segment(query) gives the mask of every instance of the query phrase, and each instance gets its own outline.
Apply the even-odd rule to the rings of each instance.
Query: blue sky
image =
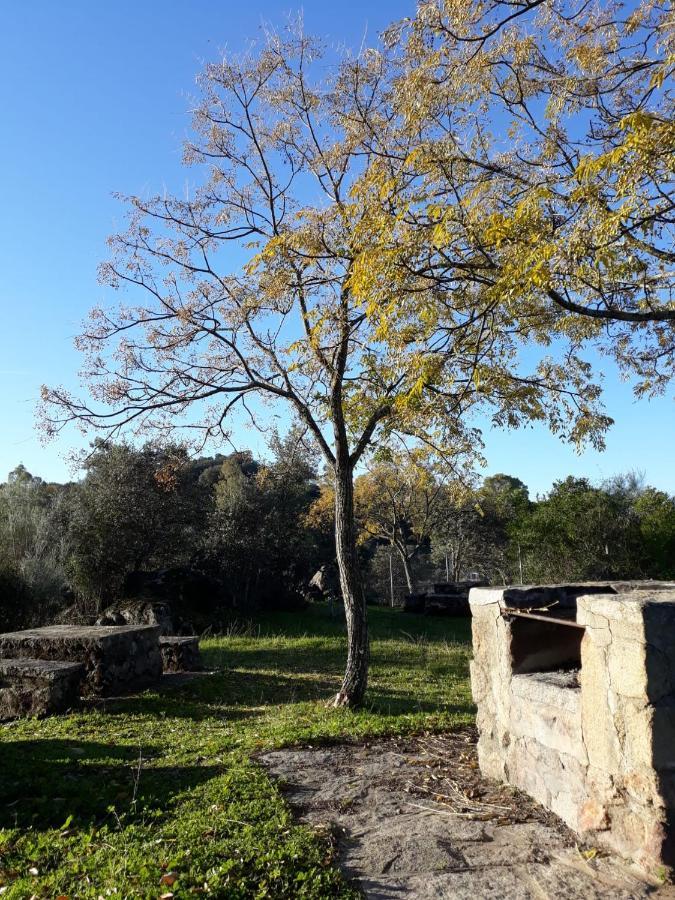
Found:
[[[182,142],[189,126],[190,97],[197,72],[225,46],[236,51],[257,34],[262,21],[279,25],[299,7],[268,0],[239,3],[211,0],[117,0],[113,3],[35,1],[4,4],[0,29],[0,182],[2,201],[0,212],[0,479],[21,461],[36,474],[61,481],[71,476],[64,454],[84,441],[72,429],[57,442],[42,447],[34,428],[34,409],[42,382],[77,387],[78,356],[71,342],[89,308],[107,297],[96,281],[96,266],[106,255],[105,238],[120,225],[123,211],[111,192],[144,193],[180,188],[189,175],[180,165]],[[522,478],[534,493],[545,491],[554,479],[570,474],[585,474],[595,480],[629,468],[643,470],[649,483],[675,493],[675,420],[671,398],[634,403],[629,385],[620,383],[614,371],[603,362],[607,385],[606,406],[617,423],[608,436],[606,452],[578,455],[542,429],[486,434],[489,472],[504,471]],[[392,20],[413,13],[413,0],[344,0],[337,5],[309,0],[303,5],[306,30],[354,47]],[[243,446],[259,446],[261,438],[248,430],[234,437]]]

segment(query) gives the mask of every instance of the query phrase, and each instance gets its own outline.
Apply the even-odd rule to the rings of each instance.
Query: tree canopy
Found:
[[[454,468],[480,450],[476,415],[510,428],[536,419],[571,441],[599,445],[610,421],[599,408],[600,389],[580,345],[603,334],[608,314],[622,329],[605,344],[620,361],[637,369],[645,389],[657,388],[670,360],[672,329],[662,234],[671,225],[663,185],[672,133],[659,99],[664,91],[663,13],[647,2],[631,21],[606,20],[583,3],[568,17],[561,8],[515,7],[538,15],[532,38],[516,20],[501,23],[492,37],[483,28],[506,4],[472,5],[421,3],[417,17],[391,30],[375,49],[335,59],[299,30],[267,35],[262,45],[243,57],[227,57],[206,66],[184,162],[198,171],[199,185],[184,196],[129,197],[129,229],[110,239],[112,258],[100,268],[104,284],[133,288],[135,301],[110,311],[96,306],[78,344],[85,354],[90,399],[46,388],[46,430],[54,433],[70,420],[117,435],[122,429],[193,432],[199,442],[227,435],[230,414],[237,407],[258,418],[252,397],[288,403],[334,472],[336,548],[348,625],[348,662],[337,703],[359,703],[365,691],[368,659],[365,605],[357,560],[353,500],[353,470],[375,445],[411,444],[426,447]],[[644,48],[640,65],[629,64],[636,40]],[[501,127],[509,130],[508,145],[492,136]],[[565,117],[572,113],[577,124],[565,131]]]

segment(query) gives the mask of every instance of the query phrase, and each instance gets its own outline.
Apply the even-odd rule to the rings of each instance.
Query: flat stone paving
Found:
[[[159,644],[160,626],[90,626],[54,625],[40,628],[0,634],[0,658],[29,658],[83,663],[85,670],[83,693],[108,695],[141,688],[153,683],[161,676],[162,666]]]
[[[336,836],[339,864],[370,900],[446,900],[503,900],[578,900],[646,898],[675,899],[675,890],[641,876],[617,858],[577,844],[577,840],[558,818],[514,788],[481,778],[475,750],[476,731],[469,729],[445,735],[383,740],[365,744],[344,744],[331,747],[283,750],[262,755],[258,759],[282,785],[288,800],[302,821]]]

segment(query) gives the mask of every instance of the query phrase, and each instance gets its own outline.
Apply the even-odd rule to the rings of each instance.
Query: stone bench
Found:
[[[201,669],[201,660],[199,648],[199,639],[195,636],[162,636],[159,640],[164,673],[195,671]]]
[[[60,713],[74,707],[78,702],[80,685],[84,676],[84,668],[81,664],[67,662],[25,658],[21,659],[0,659],[0,720],[25,716],[34,716]]]
[[[55,625],[46,627],[17,632],[0,634],[0,658],[54,660],[83,664],[85,674],[81,689],[84,695],[113,695],[146,687],[159,679],[162,671],[162,662],[159,645],[160,626],[83,626]]]

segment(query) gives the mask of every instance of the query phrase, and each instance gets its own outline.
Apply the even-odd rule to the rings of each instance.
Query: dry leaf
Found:
[[[160,877],[160,884],[171,886],[175,883],[178,878],[178,874],[175,872],[169,872]]]

